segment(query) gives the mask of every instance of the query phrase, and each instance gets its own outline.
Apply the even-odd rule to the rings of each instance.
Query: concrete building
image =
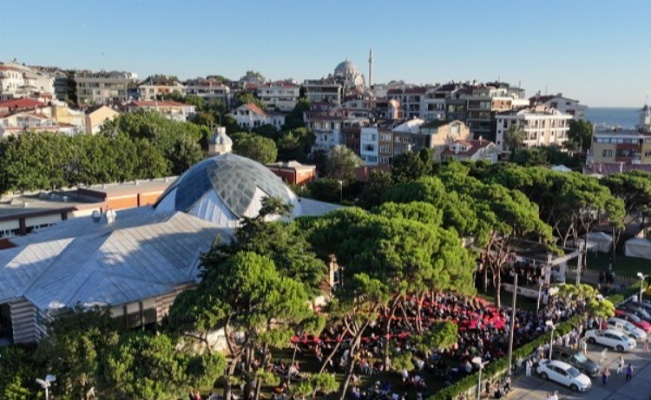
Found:
[[[371,166],[378,165],[379,161],[379,130],[377,126],[373,127],[362,127],[360,133],[360,147],[359,156],[363,159],[365,164]]]
[[[464,140],[460,139],[445,145],[445,149],[440,154],[441,161],[455,160],[460,161],[486,161],[490,163],[496,163],[500,152],[496,145],[490,141],[481,139],[477,140]]]
[[[310,183],[316,179],[316,165],[305,165],[295,161],[289,161],[287,162],[278,162],[270,164],[267,164],[267,168],[277,176],[281,178],[285,183],[289,184],[300,185]]]
[[[78,104],[94,105],[101,104],[122,104],[129,100],[128,95],[129,84],[138,78],[134,73],[113,71],[109,72],[103,71],[98,72],[84,71],[77,71],[74,76],[76,84],[77,92]]]
[[[111,108],[104,105],[98,105],[86,109],[85,114],[85,123],[86,133],[92,134],[96,134],[100,132],[101,128],[107,121],[111,121],[120,116],[120,113]]]
[[[505,151],[507,146],[504,142],[504,136],[506,132],[512,124],[517,124],[523,128],[525,133],[523,144],[526,148],[537,146],[548,146],[553,145],[562,146],[564,142],[568,140],[569,120],[573,119],[572,115],[562,113],[555,109],[542,106],[536,106],[513,111],[504,112],[496,114],[496,144],[501,151]]]
[[[184,122],[193,117],[196,112],[196,106],[190,104],[186,104],[173,101],[160,100],[148,100],[142,101],[132,101],[124,106],[124,112],[130,112],[140,110],[153,111],[158,112],[166,118],[173,121],[180,122]]]
[[[587,164],[608,164],[612,163],[631,164],[651,164],[651,135],[646,135],[634,130],[609,130],[605,131],[594,131],[592,141],[587,160]]]
[[[233,99],[231,88],[222,82],[215,79],[196,78],[185,82],[185,95],[194,95],[203,98],[207,101],[212,100],[220,100],[228,110],[230,109]]]
[[[15,62],[0,63],[0,100],[35,97],[44,93],[54,95],[54,78],[46,72],[20,64]]]
[[[237,123],[240,127],[248,130],[268,124],[273,126],[277,129],[280,129],[285,122],[285,115],[280,113],[269,113],[252,103],[246,103],[248,104],[243,104],[231,111],[228,115],[235,119]]]
[[[462,140],[467,142],[473,140],[473,135],[468,126],[461,121],[446,121],[436,120],[424,123],[420,127],[420,134],[425,135],[429,137],[428,146],[432,151],[433,157],[435,162],[441,162],[441,154],[448,146],[456,141]]]
[[[297,103],[300,95],[300,86],[290,82],[280,81],[258,85],[256,92],[258,98],[266,105],[269,110],[277,110],[285,112],[288,112],[293,110]]]
[[[139,84],[137,89],[138,93],[138,100],[142,101],[153,100],[162,100],[164,95],[173,93],[184,94],[186,93],[185,86],[174,77],[172,77],[161,75],[155,75],[147,78],[146,80]]]
[[[544,106],[549,108],[553,108],[564,114],[572,115],[574,120],[581,120],[585,119],[585,111],[587,110],[587,106],[580,104],[578,100],[574,100],[569,98],[563,97],[562,92],[554,95],[541,95],[539,91],[537,94],[529,99],[531,106]]]
[[[321,79],[319,80],[305,80],[303,86],[305,90],[305,97],[312,103],[320,103],[341,104],[343,96],[343,87],[333,79]]]

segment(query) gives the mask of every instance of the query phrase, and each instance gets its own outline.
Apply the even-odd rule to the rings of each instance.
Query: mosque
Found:
[[[277,196],[293,206],[292,218],[309,215],[322,215],[340,206],[298,197],[275,175],[262,165],[252,160],[227,152],[204,160],[193,166],[169,186],[154,205],[67,220],[34,234],[6,239],[0,254],[0,343],[26,343],[39,341],[46,333],[45,321],[65,309],[97,306],[110,307],[112,315],[129,329],[159,323],[179,293],[198,283],[201,255],[208,250],[218,237],[229,242],[243,218],[256,216],[266,196]]]

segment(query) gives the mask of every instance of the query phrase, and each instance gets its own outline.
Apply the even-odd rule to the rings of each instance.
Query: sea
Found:
[[[634,129],[639,122],[640,108],[607,108],[589,107],[585,113],[585,118],[596,126],[617,126],[623,129]]]

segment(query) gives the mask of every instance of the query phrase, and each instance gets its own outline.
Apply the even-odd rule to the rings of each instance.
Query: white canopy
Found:
[[[603,232],[592,232],[588,234],[587,241],[587,249],[591,251],[597,252],[608,253],[612,250],[612,243],[613,241],[612,236],[607,234]],[[585,236],[579,239],[580,243],[583,243],[585,239]],[[577,244],[573,244],[578,247]]]
[[[633,238],[625,242],[625,255],[629,257],[635,257],[649,259],[651,260],[651,242],[647,239]]]
[[[572,169],[569,168],[561,164],[562,165],[557,165],[550,168],[553,170],[559,172],[572,172]]]

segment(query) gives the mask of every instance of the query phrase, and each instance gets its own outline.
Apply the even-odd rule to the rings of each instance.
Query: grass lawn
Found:
[[[615,273],[619,276],[637,277],[637,273],[640,272],[647,274],[651,273],[651,260],[640,258],[628,257],[618,254],[614,261],[613,266]],[[598,270],[607,270],[609,265],[609,254],[601,253],[589,253],[587,257],[587,269]]]

